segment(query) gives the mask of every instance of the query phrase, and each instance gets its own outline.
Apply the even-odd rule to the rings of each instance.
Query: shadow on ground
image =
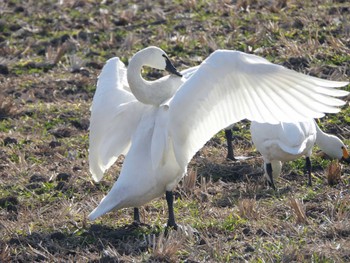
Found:
[[[50,232],[36,232],[26,235],[18,235],[7,240],[0,241],[0,247],[3,251],[6,248],[16,249],[18,252],[14,258],[8,259],[11,262],[34,262],[51,260],[49,258],[74,259],[80,250],[88,251],[93,254],[95,259],[90,260],[87,262],[121,262],[118,258],[118,253],[122,255],[137,256],[148,249],[150,245],[146,232],[151,230],[153,233],[159,232],[159,229],[151,229],[151,227],[146,225],[141,225],[131,224],[116,228],[103,225],[93,224],[89,228],[83,229],[79,229],[66,233],[58,231]],[[114,252],[114,256],[110,251]]]

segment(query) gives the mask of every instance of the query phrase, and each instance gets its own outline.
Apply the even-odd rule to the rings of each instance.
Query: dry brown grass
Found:
[[[185,247],[186,239],[187,239],[186,234],[182,229],[175,231],[170,231],[166,236],[163,231],[157,238],[155,235],[152,235],[152,255],[150,260],[156,262],[177,262],[178,259],[176,255],[181,251],[181,249]]]
[[[258,220],[260,217],[259,208],[256,202],[256,200],[252,199],[243,199],[238,201],[238,214],[242,217],[251,220]]]
[[[182,187],[185,192],[189,193],[193,191],[195,187],[197,180],[197,170],[195,169],[190,169],[184,177],[182,181]]]
[[[16,107],[16,106],[12,99],[7,97],[7,98],[3,95],[1,95],[0,100],[0,120],[2,119],[9,118],[13,117],[21,111]]]
[[[295,215],[296,223],[299,224],[307,224],[308,222],[304,207],[301,201],[298,199],[292,197],[291,199],[290,197],[289,203],[294,215]]]

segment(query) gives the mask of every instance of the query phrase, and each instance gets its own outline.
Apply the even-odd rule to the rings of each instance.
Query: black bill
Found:
[[[176,75],[180,77],[182,77],[182,74],[177,71],[177,70],[171,62],[169,58],[165,55],[162,56],[165,58],[166,62],[166,66],[165,70],[172,74]]]

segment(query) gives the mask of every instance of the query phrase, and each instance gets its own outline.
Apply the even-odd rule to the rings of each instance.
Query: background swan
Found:
[[[339,112],[338,107],[345,103],[330,96],[346,96],[348,92],[331,88],[346,86],[347,82],[334,82],[303,75],[271,63],[262,58],[236,51],[220,50],[214,52],[197,68],[188,69],[189,79],[181,78],[175,70],[175,76],[167,76],[153,82],[143,80],[140,73],[143,64],[160,69],[167,69],[168,58],[164,51],[156,47],[149,47],[136,53],[130,61],[127,72],[122,62],[117,58],[110,59],[104,67],[98,81],[91,111],[89,160],[91,173],[96,181],[101,179],[105,170],[111,166],[120,154],[126,154],[123,166],[118,179],[110,191],[90,214],[89,219],[93,220],[111,210],[127,207],[138,207],[165,193],[169,210],[168,226],[176,228],[173,209],[172,190],[186,172],[187,165],[195,153],[217,132],[233,123],[245,118],[261,122],[296,121],[308,118],[322,117],[325,112]]]
[[[312,118],[311,120],[302,122],[290,123],[282,122],[278,124],[259,123],[253,121],[250,128],[252,140],[256,148],[263,155],[265,175],[270,186],[275,190],[274,180],[280,175],[282,166],[281,161],[292,161],[302,156],[306,156],[306,169],[308,176],[308,185],[312,186],[311,175],[311,163],[310,158],[314,144],[316,143],[320,149],[332,158],[345,161],[349,163],[350,161],[349,155],[346,147],[342,141],[337,137],[333,135],[325,133],[321,130],[315,121]]]

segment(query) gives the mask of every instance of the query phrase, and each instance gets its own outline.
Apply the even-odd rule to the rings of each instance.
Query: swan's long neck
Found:
[[[130,89],[138,101],[139,101],[145,104],[156,106],[160,105],[172,97],[182,83],[182,79],[178,76],[169,75],[154,81],[148,81],[142,78],[141,71],[143,66],[149,66],[151,63],[148,61],[154,58],[150,57],[141,53],[136,53],[130,61],[127,71],[127,77]]]
[[[146,80],[142,78],[141,72],[143,65],[143,64],[139,56],[134,56],[130,61],[128,66],[127,73],[127,77],[130,89],[138,101],[139,101],[145,104],[150,104],[154,105],[154,99],[152,99],[152,95],[153,95],[151,91],[152,82]]]
[[[322,131],[315,122],[316,130],[317,131],[316,140],[315,142],[319,147],[322,151],[328,155],[333,158],[338,158],[342,156],[337,156],[337,155],[334,149],[335,149],[335,145],[340,145],[341,143],[340,139],[334,135],[328,134]]]

